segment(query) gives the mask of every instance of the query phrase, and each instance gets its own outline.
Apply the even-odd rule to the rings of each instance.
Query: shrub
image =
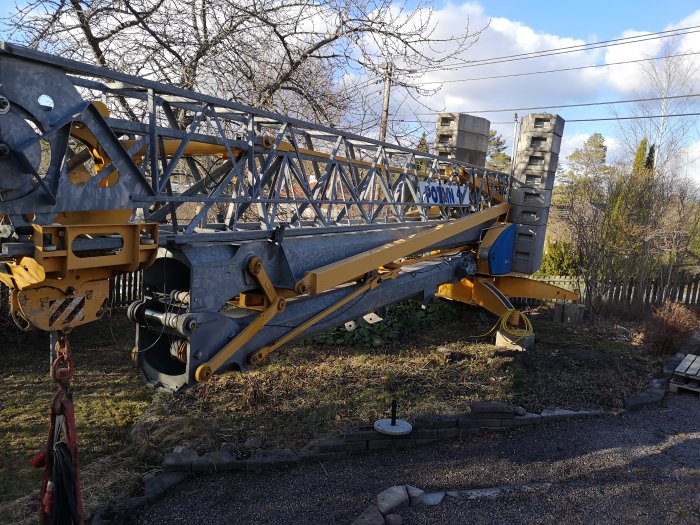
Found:
[[[576,248],[572,242],[564,239],[552,241],[547,238],[541,266],[539,270],[535,275],[538,276],[576,276],[578,273],[578,256],[576,252]]]
[[[667,354],[677,347],[681,340],[700,327],[700,321],[697,314],[683,304],[667,301],[661,306],[655,309],[651,317],[648,322],[645,338],[645,342],[650,344],[653,349],[660,354]]]

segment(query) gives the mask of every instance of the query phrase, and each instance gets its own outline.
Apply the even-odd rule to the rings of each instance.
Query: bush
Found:
[[[655,309],[648,323],[645,338],[645,342],[651,345],[652,349],[661,354],[666,354],[674,350],[681,341],[684,338],[700,327],[700,321],[697,314],[682,304],[668,301],[660,307]]]
[[[534,275],[539,276],[576,276],[578,273],[578,257],[575,247],[572,242],[564,239],[552,241],[547,238],[541,265],[539,271]]]

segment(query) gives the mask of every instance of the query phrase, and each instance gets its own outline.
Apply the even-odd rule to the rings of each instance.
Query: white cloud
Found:
[[[556,54],[535,59],[506,61],[481,67],[440,68],[425,73],[418,81],[442,81],[442,86],[437,93],[422,100],[426,106],[437,111],[466,111],[568,104],[629,98],[634,98],[634,94],[646,95],[643,88],[644,66],[649,67],[650,62],[645,62],[546,74],[461,82],[461,80],[544,70],[569,68],[659,56],[667,46],[668,39],[651,39],[638,42],[571,53]],[[523,23],[503,17],[491,17],[490,6],[485,7],[473,1],[461,4],[448,3],[433,12],[436,29],[433,38],[446,38],[454,34],[456,28],[469,26],[472,32],[487,26],[475,44],[465,51],[456,61],[468,66],[468,61],[507,56],[579,45],[587,42],[565,35],[539,31]],[[602,122],[594,127],[573,123],[567,124],[560,159],[564,159],[594,131],[602,131],[607,141],[609,162],[624,160],[626,152],[612,124]],[[624,20],[620,21],[621,29],[618,34],[605,37],[609,39],[648,35],[652,32],[700,25],[700,9],[681,20],[662,27],[635,28],[624,27]],[[477,114],[492,121],[492,127],[510,142],[512,135],[513,112]],[[577,110],[551,108],[551,112],[560,112],[572,119],[612,116],[611,106]],[[700,52],[700,32],[674,38],[675,53]],[[408,100],[395,115],[410,118],[412,112],[426,114],[426,109]],[[618,110],[622,115],[628,113],[629,107],[619,105]],[[697,171],[699,167],[691,162],[689,169]],[[426,116],[428,128],[432,127],[431,117]],[[518,111],[521,116],[534,111]],[[688,136],[689,141],[696,140],[697,136]],[[700,84],[693,90],[700,93]]]
[[[582,147],[583,143],[589,138],[589,134],[580,133],[576,134],[566,134],[566,132],[562,138],[560,153],[560,163],[565,163],[568,156],[575,150]]]
[[[519,105],[539,105],[554,101],[558,103],[592,97],[600,90],[595,78],[574,72],[560,73],[556,75],[539,75],[500,79],[452,82],[456,80],[504,75],[541,69],[564,68],[587,64],[596,61],[599,51],[588,51],[580,53],[555,55],[533,60],[514,60],[486,66],[470,67],[427,73],[420,81],[446,81],[439,93],[430,99],[433,106],[443,106],[450,110],[474,110],[513,107]],[[513,55],[580,44],[584,41],[568,37],[538,32],[521,23],[502,18],[493,18],[476,43],[463,53],[462,60],[469,61]],[[433,13],[437,24],[437,37],[446,37],[452,33],[455,27],[465,26],[468,21],[470,29],[474,31],[486,26],[489,22],[488,14],[470,3],[460,6],[449,4]],[[506,120],[497,115],[490,115],[491,119]]]
[[[637,37],[632,43],[607,47],[605,54],[605,60],[606,64],[635,60],[642,58],[651,58],[657,56],[663,45],[663,41],[658,39],[643,39],[650,33],[628,30],[621,33],[620,38]],[[643,82],[644,72],[642,63],[622,64],[600,69],[600,73],[608,83],[611,88],[621,93],[634,93]]]
[[[700,51],[700,32],[696,32],[685,35],[680,38],[679,49],[683,52]],[[672,29],[697,26],[700,25],[700,8],[693,13],[676,24],[672,24],[667,28]]]

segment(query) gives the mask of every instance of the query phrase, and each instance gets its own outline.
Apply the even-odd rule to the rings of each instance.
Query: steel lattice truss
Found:
[[[192,234],[204,231],[248,232],[273,230],[283,222],[291,228],[356,226],[415,221],[441,221],[478,211],[507,197],[510,176],[463,163],[170,86],[6,44],[1,49],[3,60],[0,77],[12,111],[18,113],[17,127],[30,125],[34,132],[22,131],[22,144],[13,144],[14,151],[23,152],[17,177],[25,180],[0,189],[4,196],[0,211],[11,215],[26,212],[22,201],[33,201],[25,208],[47,212],[43,222],[51,222],[55,212],[139,208],[139,219],[171,224],[173,234]],[[13,72],[22,70],[21,78],[13,78]],[[28,88],[27,78],[36,79]]]

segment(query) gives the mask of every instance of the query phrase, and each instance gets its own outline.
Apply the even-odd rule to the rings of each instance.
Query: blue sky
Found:
[[[4,18],[15,5],[15,0],[0,0],[0,15]],[[23,2],[19,2],[19,6],[23,4]]]
[[[481,0],[480,4],[493,16],[500,16],[524,23],[537,31],[569,36],[586,40],[602,40],[617,37],[624,29],[633,29],[652,32],[660,30],[664,25],[682,19],[700,7],[698,1],[682,0],[635,0],[634,2],[614,0],[572,0],[541,0],[534,2],[523,0]]]

